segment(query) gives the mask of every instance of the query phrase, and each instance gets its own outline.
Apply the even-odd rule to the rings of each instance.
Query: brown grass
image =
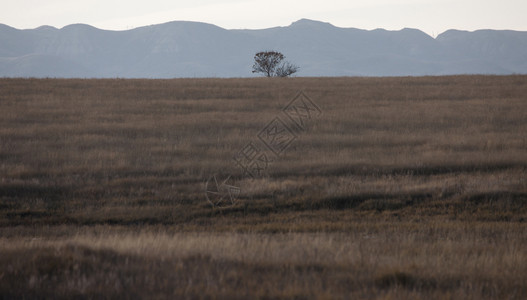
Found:
[[[0,79],[0,298],[99,297],[152,298],[455,298],[459,299],[504,298],[521,299],[527,297],[526,227],[527,209],[527,76],[451,76],[410,78],[336,78],[121,80]],[[250,142],[257,142],[257,133],[275,116],[301,89],[324,111],[319,118],[313,119],[283,155],[274,158],[263,177],[249,179],[232,162],[232,156]],[[231,174],[242,193],[234,206],[212,209],[205,198],[204,183],[213,174]]]

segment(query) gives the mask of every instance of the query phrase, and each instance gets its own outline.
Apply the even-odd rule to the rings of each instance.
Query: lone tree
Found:
[[[283,61],[285,57],[282,53],[275,51],[263,51],[255,54],[254,59],[255,61],[252,68],[252,73],[261,73],[268,77],[286,77],[298,71],[299,67],[286,61]]]

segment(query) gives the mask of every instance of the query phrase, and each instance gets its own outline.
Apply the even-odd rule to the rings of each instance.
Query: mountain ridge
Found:
[[[472,32],[452,29],[433,37],[418,29],[406,28],[399,30],[343,28],[324,22],[307,19],[300,19],[286,26],[263,29],[225,29],[215,25],[202,22],[174,21],[119,31],[99,29],[87,24],[70,24],[59,29],[45,24],[34,29],[17,29],[0,23],[0,77],[92,77],[155,78],[190,77],[252,77],[251,69],[254,53],[264,50],[276,50],[285,54],[287,59],[300,66],[299,76],[405,76],[471,74],[527,74],[527,32],[508,30],[477,30]]]

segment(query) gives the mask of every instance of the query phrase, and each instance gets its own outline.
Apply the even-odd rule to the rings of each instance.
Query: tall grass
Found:
[[[527,266],[524,253],[527,212],[527,76],[449,76],[443,77],[393,78],[186,79],[163,80],[79,79],[0,79],[0,294],[3,298],[74,297],[115,297],[238,298],[525,298],[527,294]],[[262,176],[252,179],[233,163],[232,157],[250,142],[258,143],[258,133],[288,104],[301,89],[323,110],[321,116],[308,122],[295,141],[279,157],[275,155]],[[213,209],[205,198],[205,182],[211,175],[232,176],[232,183],[242,189],[235,205]]]

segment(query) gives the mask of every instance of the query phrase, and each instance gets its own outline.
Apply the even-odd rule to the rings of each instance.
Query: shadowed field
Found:
[[[527,76],[451,76],[445,77],[395,78],[185,79],[161,80],[0,79],[0,296],[4,298],[73,297],[280,298],[450,298],[469,299],[494,298],[527,298],[527,112]],[[270,160],[260,174],[251,179],[233,160],[250,143],[262,146],[258,136],[276,116],[287,122],[283,109],[301,90],[320,108],[321,114],[304,118],[304,128],[289,126],[296,138],[279,156],[266,151]],[[241,189],[234,204],[212,208],[206,197],[206,182],[213,174],[220,178],[231,176],[229,183]]]

